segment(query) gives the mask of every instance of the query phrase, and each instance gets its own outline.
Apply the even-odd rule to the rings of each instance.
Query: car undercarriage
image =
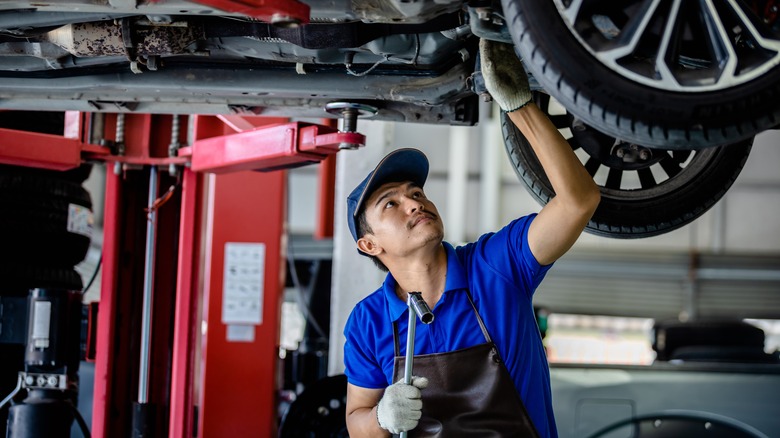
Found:
[[[472,126],[479,122],[478,99],[489,99],[481,80],[476,42],[482,38],[514,43],[540,100],[551,99],[566,110],[556,123],[569,133],[573,149],[585,146],[584,164],[594,177],[603,168],[610,176],[599,182],[604,201],[587,231],[618,238],[648,237],[681,227],[702,214],[724,194],[741,170],[756,134],[775,128],[780,120],[780,29],[775,0],[715,0],[705,3],[680,0],[633,0],[616,5],[606,0],[501,1],[296,1],[243,3],[231,0],[135,2],[101,1],[0,2],[0,109],[19,111],[77,111],[94,113],[229,114],[310,118],[352,116],[388,121]],[[509,129],[503,135],[512,165],[537,199],[544,204],[553,193],[544,187],[544,173],[523,171],[534,163],[528,144]],[[665,213],[648,221],[643,213],[648,207]],[[717,190],[688,190],[697,184]],[[624,185],[631,175],[640,184]],[[713,153],[727,147],[731,153]]]

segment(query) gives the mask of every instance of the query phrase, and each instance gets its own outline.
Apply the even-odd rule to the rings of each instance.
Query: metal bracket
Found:
[[[66,390],[68,382],[67,375],[50,373],[35,373],[19,372],[19,376],[21,383],[21,388],[26,389],[47,389]]]
[[[372,117],[378,112],[378,108],[370,105],[352,102],[331,102],[325,105],[325,111],[330,114],[340,116],[339,125],[339,133],[354,133],[357,129],[357,121],[358,117]],[[355,149],[364,144],[341,143],[339,146],[340,149]]]
[[[19,393],[22,387],[23,381],[23,379],[20,372],[20,374],[17,381],[17,385],[11,393],[5,398],[1,401],[0,402],[0,409],[1,409],[11,400]]]

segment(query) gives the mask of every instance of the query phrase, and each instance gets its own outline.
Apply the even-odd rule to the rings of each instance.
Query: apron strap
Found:
[[[400,348],[398,330],[398,323],[397,321],[393,321],[393,332],[394,350],[394,354],[396,357],[400,356]]]
[[[475,314],[480,327],[483,334],[487,342],[493,344],[492,340],[480,315],[476,308],[469,290],[466,288],[466,293],[470,304]]]
[[[481,330],[487,342],[492,344],[492,340],[480,315],[476,308],[472,298],[469,290],[466,288],[466,292],[469,302],[476,317]],[[396,357],[400,356],[400,347],[398,329],[398,321],[393,321],[393,331],[394,353]]]

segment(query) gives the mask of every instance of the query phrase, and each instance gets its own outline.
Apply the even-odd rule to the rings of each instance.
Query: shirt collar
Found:
[[[452,245],[447,242],[443,242],[447,257],[447,274],[445,282],[445,293],[457,290],[465,290],[468,285],[465,272],[458,258]],[[383,284],[383,293],[386,299],[389,316],[391,321],[396,321],[404,315],[407,309],[407,304],[396,296],[395,291],[397,282],[389,272]]]

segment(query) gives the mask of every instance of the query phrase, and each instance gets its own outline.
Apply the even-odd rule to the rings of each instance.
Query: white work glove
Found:
[[[504,111],[511,112],[521,108],[529,103],[533,98],[525,70],[520,60],[515,53],[513,45],[481,39],[479,45],[481,61],[481,69],[486,88],[494,100]]]
[[[416,427],[421,416],[422,403],[420,390],[426,388],[428,384],[428,379],[424,377],[412,376],[411,385],[403,383],[403,379],[385,389],[384,395],[377,405],[377,419],[380,427],[394,434],[398,434],[402,432],[410,430]]]

